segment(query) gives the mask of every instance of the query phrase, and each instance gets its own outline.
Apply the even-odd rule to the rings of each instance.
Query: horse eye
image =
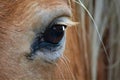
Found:
[[[63,37],[65,32],[65,28],[68,26],[65,25],[56,24],[51,27],[46,29],[43,35],[45,41],[50,43],[55,44],[59,43],[60,41]]]

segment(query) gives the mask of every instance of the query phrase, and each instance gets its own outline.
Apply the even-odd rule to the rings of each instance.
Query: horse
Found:
[[[70,60],[67,60],[63,54],[63,52],[65,48],[65,42],[67,42],[69,49],[66,49],[65,53],[72,56],[74,52],[75,53],[79,55],[78,46],[74,47],[72,47],[73,44],[78,42],[77,37],[73,37],[74,34],[75,36],[75,33],[69,30],[68,29],[68,33],[66,33],[66,28],[67,28],[75,23],[71,20],[72,18],[72,13],[70,1],[62,0],[57,0],[59,1],[53,0],[50,1],[48,0],[0,0],[0,55],[1,53],[0,60],[0,80],[49,80],[53,80],[62,79],[60,80],[67,79],[75,79],[75,76],[72,71],[68,64]],[[76,41],[72,42],[68,40],[66,41],[66,36],[72,36],[70,37],[68,38],[76,38]],[[75,67],[74,65],[75,71],[79,71],[76,69],[78,69],[77,64]]]
[[[120,68],[115,68],[115,70],[111,70],[111,67],[114,68],[114,65],[106,68],[108,66],[119,59],[113,56],[119,56],[119,43],[117,46],[116,48],[112,49],[113,53],[117,49],[116,55],[110,53],[110,49],[105,48],[111,46],[107,45],[112,42],[111,37],[114,37],[115,39],[120,39],[118,34],[115,38],[114,35],[115,33],[111,32],[110,36],[106,35],[113,29],[118,33],[119,31],[119,27],[113,27],[111,26],[108,30],[108,25],[102,25],[101,27],[102,22],[101,15],[103,15],[105,10],[100,6],[103,5],[104,7],[113,5],[105,4],[96,0],[91,0],[91,4],[88,0],[86,3],[90,5],[90,9],[86,8],[84,4],[85,2],[81,2],[81,0],[0,0],[0,80],[106,80],[115,79],[114,76],[117,76],[119,80],[119,78],[117,70]],[[102,17],[106,22],[113,22],[114,19],[119,19],[113,16],[114,18],[112,21],[112,18],[107,16],[107,19]],[[111,77],[112,73],[111,72],[117,73]],[[115,14],[117,15],[117,10],[114,9],[116,12]],[[114,55],[111,57],[108,55]],[[107,11],[111,10],[112,7]],[[116,42],[120,43],[119,42],[119,40]],[[117,2],[114,4],[118,4]],[[112,25],[113,23],[109,24]],[[114,29],[117,28],[118,30]],[[118,24],[118,22],[115,23]],[[111,14],[106,14],[109,15]]]

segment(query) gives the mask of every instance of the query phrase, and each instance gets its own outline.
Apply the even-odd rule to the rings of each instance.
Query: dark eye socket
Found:
[[[62,39],[64,35],[65,29],[65,28],[68,26],[59,24],[55,24],[49,28],[46,28],[46,29],[43,35],[45,41],[50,43],[55,44],[59,43],[61,39]]]

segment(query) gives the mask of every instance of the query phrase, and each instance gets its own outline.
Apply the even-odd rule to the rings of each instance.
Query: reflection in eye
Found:
[[[40,51],[42,52],[46,50],[50,50],[50,51],[54,50],[53,51],[57,48],[65,45],[62,44],[65,42],[65,28],[66,30],[67,26],[71,26],[76,24],[77,23],[70,20],[71,19],[64,17],[60,17],[62,18],[58,18],[52,21],[48,26],[48,27],[45,28],[44,32],[41,32],[43,31],[37,33],[35,38],[32,44],[31,45],[31,52],[28,56],[27,55],[28,59],[33,60],[35,55],[36,55],[36,51]]]
[[[70,20],[71,19],[64,17],[60,17],[62,18],[58,18],[52,21],[48,27],[46,28],[44,32],[40,32],[37,34],[36,35],[36,36],[31,46],[31,51],[32,53],[36,52],[36,51],[44,48],[47,49],[51,47],[53,48],[54,47],[55,48],[61,46],[59,45],[63,45],[60,43],[63,38],[65,34],[65,30],[67,27],[68,26],[75,24],[75,23]]]
[[[66,25],[56,24],[54,25],[50,28],[47,28],[45,31],[43,36],[45,41],[53,44],[57,44],[59,42],[61,42],[59,41],[63,38],[65,29],[67,26]]]

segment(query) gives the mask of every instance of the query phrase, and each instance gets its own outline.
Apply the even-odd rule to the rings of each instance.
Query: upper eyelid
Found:
[[[44,11],[40,10],[37,10],[39,11],[35,14],[39,17],[35,17],[38,19],[36,19],[36,23],[34,28],[34,32],[36,33],[44,31],[47,27],[51,26],[52,23],[58,19],[62,17],[71,18],[72,14],[71,10],[68,6],[64,6],[58,5],[55,7],[51,7],[51,9],[49,8],[44,9],[43,7]],[[65,23],[66,25],[66,22]],[[67,24],[68,26],[68,23]]]
[[[69,17],[62,17],[58,18],[51,22],[53,23],[49,25],[51,26],[55,24],[62,25],[64,25],[71,26],[75,24],[74,20],[73,22]]]

